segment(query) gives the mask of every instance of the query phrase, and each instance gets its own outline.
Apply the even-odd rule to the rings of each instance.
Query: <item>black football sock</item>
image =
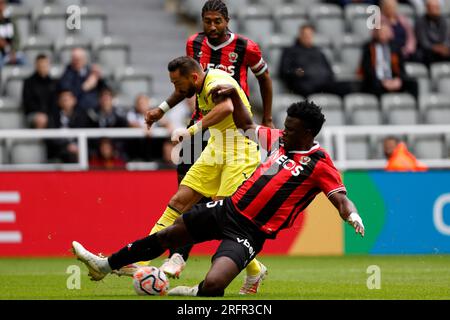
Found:
[[[206,292],[203,289],[204,280],[200,282],[198,286],[197,296],[210,297],[223,297],[224,295],[224,290],[223,290],[219,292],[215,292],[211,293]]]
[[[170,256],[171,256],[175,253],[181,254],[185,262],[186,261],[187,261],[189,257],[190,252],[192,249],[193,245],[191,244],[190,244],[178,248],[174,250],[170,250]]]
[[[161,245],[155,233],[142,239],[136,241],[126,246],[117,252],[111,255],[108,259],[109,264],[112,270],[117,270],[122,267],[134,262],[151,260],[160,256],[166,250]]]

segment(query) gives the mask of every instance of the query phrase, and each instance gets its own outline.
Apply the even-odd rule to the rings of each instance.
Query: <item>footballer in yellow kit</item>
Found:
[[[174,85],[176,94],[189,98],[197,94],[197,101],[204,117],[200,121],[186,129],[181,127],[172,132],[172,142],[180,142],[194,136],[203,129],[209,129],[210,135],[207,145],[197,160],[191,167],[181,182],[177,191],[170,200],[164,212],[152,229],[150,234],[154,234],[170,226],[178,227],[177,220],[182,219],[181,215],[189,210],[204,196],[218,199],[232,195],[235,191],[254,171],[260,162],[260,156],[257,144],[240,133],[235,126],[232,115],[234,107],[232,101],[229,97],[222,98],[213,96],[211,92],[217,85],[232,85],[238,90],[240,97],[250,112],[251,108],[246,95],[237,82],[226,72],[214,69],[205,72],[199,64],[192,57],[184,56],[172,60],[168,66],[171,81]],[[246,267],[247,274],[240,292],[244,294],[257,292],[257,288],[267,273],[267,268],[254,258]],[[181,255],[174,255],[160,269],[171,277],[178,277],[186,264]],[[139,265],[129,265],[121,268],[116,274],[132,274]],[[146,117],[146,122],[150,125],[156,121]],[[159,106],[165,113],[170,107]],[[219,256],[215,259],[227,259]],[[194,243],[196,239],[190,239]]]
[[[224,197],[232,195],[239,186],[251,175],[258,165],[260,161],[260,155],[258,149],[258,145],[238,132],[233,120],[232,113],[223,120],[209,127],[210,135],[207,146],[181,182],[181,184],[192,188],[206,197]],[[244,104],[251,114],[251,107],[245,93],[234,78],[231,77],[227,72],[217,69],[210,69],[206,74],[201,92],[197,94],[198,106],[205,117],[215,106],[210,91],[219,84],[227,84],[232,85],[237,89]]]

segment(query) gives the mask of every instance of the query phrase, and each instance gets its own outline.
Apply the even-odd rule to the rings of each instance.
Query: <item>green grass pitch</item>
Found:
[[[333,257],[306,257],[264,256],[260,259],[269,268],[269,275],[256,296],[241,296],[237,294],[244,277],[244,272],[227,287],[224,299],[260,299],[264,300],[281,299],[400,299],[450,299],[450,255],[410,256],[355,256]],[[72,258],[0,258],[0,300],[11,299],[173,299],[176,297],[139,297],[134,292],[130,278],[111,275],[99,282],[93,282],[88,279],[87,270],[82,263]],[[210,258],[194,256],[190,259],[181,279],[170,281],[171,288],[178,285],[193,285],[201,281],[210,264]],[[80,289],[67,289],[67,281],[70,274],[66,273],[67,268],[72,265],[80,266],[81,272]],[[367,279],[372,275],[367,273],[367,268],[372,265],[379,266],[381,274],[381,288],[369,290],[367,286]],[[158,267],[162,260],[158,259],[152,263]]]

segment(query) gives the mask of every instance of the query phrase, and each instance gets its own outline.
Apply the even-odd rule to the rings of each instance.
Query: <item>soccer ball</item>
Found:
[[[164,272],[153,266],[139,268],[133,275],[133,285],[135,292],[139,295],[165,295],[169,288],[169,282]]]

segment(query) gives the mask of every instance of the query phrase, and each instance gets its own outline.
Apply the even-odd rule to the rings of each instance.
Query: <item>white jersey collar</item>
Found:
[[[217,46],[212,46],[214,45],[210,44],[208,37],[206,40],[207,45],[213,50],[216,51],[223,48],[227,46],[234,41],[235,37],[235,34],[230,32],[230,38],[226,41]]]

